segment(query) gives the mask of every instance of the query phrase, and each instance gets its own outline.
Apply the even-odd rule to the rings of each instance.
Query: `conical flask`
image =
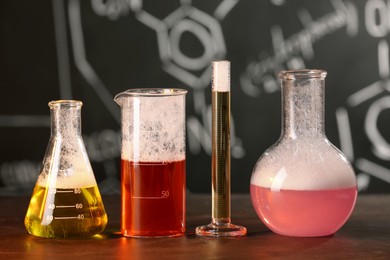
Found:
[[[51,114],[51,135],[43,162],[41,171],[36,182],[25,219],[25,226],[30,234],[41,237],[54,238],[82,237],[95,235],[103,231],[108,220],[101,197],[86,151],[81,135],[81,112],[82,102],[73,100],[60,100],[49,102]]]
[[[348,219],[354,207],[357,195],[356,180],[355,174],[351,165],[341,151],[331,144],[325,135],[324,108],[324,92],[326,72],[322,70],[298,70],[294,71],[282,71],[279,76],[282,84],[282,132],[279,140],[264,153],[257,162],[252,174],[250,188],[252,203],[260,219],[274,232],[282,235],[307,237],[331,235],[337,231]]]

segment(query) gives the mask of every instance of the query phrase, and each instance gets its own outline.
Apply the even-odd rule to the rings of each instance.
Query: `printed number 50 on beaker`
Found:
[[[178,236],[185,234],[185,202],[186,176],[185,167],[186,163],[185,152],[185,100],[186,90],[178,89],[130,89],[117,95],[114,100],[120,105],[122,114],[122,139],[121,162],[121,230],[123,235],[133,237]]]

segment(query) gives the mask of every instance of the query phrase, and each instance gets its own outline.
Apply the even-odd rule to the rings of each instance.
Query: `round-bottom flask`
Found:
[[[53,101],[49,103],[51,111],[51,135],[48,147],[43,162],[43,166],[35,186],[25,218],[25,225],[28,232],[33,235],[41,237],[54,238],[82,237],[95,235],[103,231],[108,221],[101,197],[84,145],[81,135],[80,110],[83,103],[79,101]]]
[[[253,170],[250,187],[251,199],[256,212],[265,225],[277,234],[292,236],[309,237],[330,235],[339,230],[349,217],[354,207],[357,195],[356,178],[352,167],[344,155],[334,146],[329,142],[324,132],[324,82],[327,72],[319,70],[300,70],[296,71],[284,71],[279,74],[282,84],[282,134],[278,141],[265,152],[259,159]]]

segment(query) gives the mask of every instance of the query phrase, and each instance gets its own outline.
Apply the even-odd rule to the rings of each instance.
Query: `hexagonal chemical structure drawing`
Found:
[[[201,89],[206,87],[210,80],[211,74],[211,60],[222,58],[226,53],[226,48],[221,27],[217,20],[208,14],[192,6],[184,5],[175,10],[162,20],[159,19],[142,9],[142,6],[133,6],[133,10],[136,14],[137,19],[157,32],[157,36],[160,58],[163,63],[163,69],[168,73],[195,89]],[[182,52],[180,48],[180,42],[184,33],[190,33],[200,42],[204,50],[202,54],[196,57],[191,57]]]

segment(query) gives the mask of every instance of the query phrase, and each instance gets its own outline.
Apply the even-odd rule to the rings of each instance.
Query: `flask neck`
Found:
[[[51,136],[72,137],[77,137],[81,136],[81,109],[82,103],[79,101],[68,100],[70,101],[60,100],[62,101],[53,101],[49,103],[51,114]]]
[[[302,136],[315,137],[325,136],[324,114],[325,80],[326,72],[318,70],[301,70],[297,71],[288,71],[282,72],[280,76],[282,83],[282,136],[294,139]]]

